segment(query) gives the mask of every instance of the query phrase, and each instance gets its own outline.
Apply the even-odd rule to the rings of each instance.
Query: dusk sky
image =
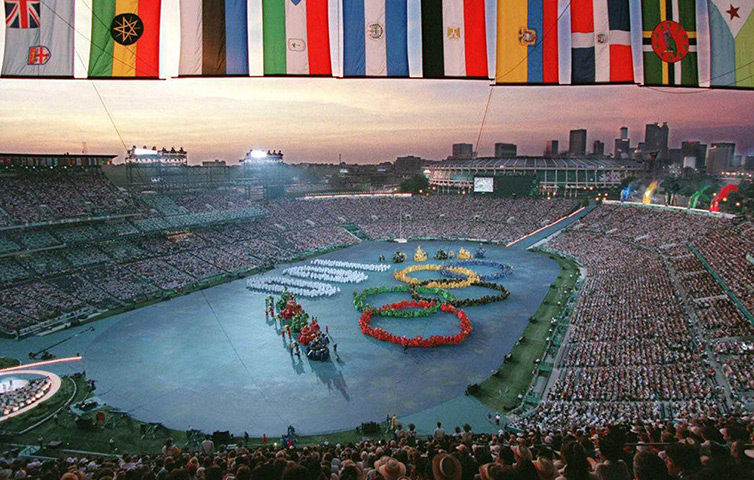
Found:
[[[162,81],[97,81],[97,86],[126,145],[184,146],[192,163],[215,158],[237,160],[250,148],[281,149],[289,162],[337,162],[339,152],[346,162],[375,163],[410,154],[438,160],[449,155],[452,142],[476,143],[490,87],[486,81],[381,80],[228,78],[224,79],[170,79]],[[547,140],[556,139],[566,148],[570,128],[587,128],[589,148],[594,140],[603,140],[610,153],[620,125],[628,125],[633,146],[644,138],[644,123],[668,121],[672,147],[687,139],[736,142],[737,153],[754,154],[754,92],[708,90],[652,89],[633,86],[561,87],[495,87],[478,154],[491,155],[494,142],[517,143],[521,154],[541,155]],[[90,81],[0,79],[0,152],[79,152],[86,141],[90,153],[124,154],[124,148]],[[165,77],[177,73],[178,0],[163,0],[161,71]],[[77,49],[84,62],[77,65],[77,76],[84,76],[90,20],[87,9],[77,5]],[[0,22],[0,57],[4,41],[4,22]],[[410,53],[415,57],[416,36]]]

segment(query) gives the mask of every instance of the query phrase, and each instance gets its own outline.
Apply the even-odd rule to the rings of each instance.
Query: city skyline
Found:
[[[123,139],[122,144],[90,81],[0,80],[0,87],[6,93],[0,101],[0,141],[3,150],[34,153],[80,151],[84,141],[91,153],[116,153],[122,158],[127,146],[185,147],[191,164],[216,158],[234,161],[251,148],[283,150],[289,162],[337,163],[339,153],[347,163],[377,163],[408,154],[436,160],[449,156],[452,143],[476,143],[490,87],[481,82],[406,80],[260,79],[195,79],[154,82],[101,81],[96,85]],[[754,119],[750,92],[712,90],[690,95],[629,86],[594,87],[495,87],[478,150],[480,156],[491,155],[497,142],[518,144],[520,155],[542,155],[547,140],[558,140],[565,147],[571,129],[586,128],[588,146],[596,139],[605,142],[609,153],[622,125],[628,125],[632,146],[643,140],[645,124],[657,121],[670,125],[670,145],[679,145],[684,140],[699,140],[705,143],[731,141],[737,144],[737,153],[748,154],[754,149]]]

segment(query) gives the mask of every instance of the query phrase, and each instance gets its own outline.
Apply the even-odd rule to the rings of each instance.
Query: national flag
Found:
[[[332,75],[330,52],[328,9],[328,0],[262,0],[262,15],[264,75],[299,75],[328,76]]]
[[[644,76],[644,85],[666,85],[699,86],[697,22],[696,0],[642,0],[642,25]]]
[[[710,84],[717,86],[730,86],[748,88],[754,88],[754,14],[754,0],[709,0],[710,44]]]
[[[2,76],[45,77],[73,77],[74,45],[74,0],[41,1],[37,0],[4,0],[6,18],[4,57]]]
[[[634,82],[633,64],[630,33],[630,16],[628,0],[571,0],[571,81],[575,84],[610,83]]]
[[[247,0],[181,0],[180,5],[181,29],[181,50],[179,68],[179,75],[249,75]]]
[[[89,65],[89,77],[99,78],[104,77],[125,78],[132,77],[159,78],[159,49],[161,0],[92,0],[92,24],[91,47]]]
[[[30,28],[34,29],[39,27],[40,7],[40,0],[5,0],[6,24],[6,28],[16,28],[25,29]]]
[[[344,34],[343,75],[347,77],[358,76],[376,76],[409,77],[407,24],[407,0],[343,0],[343,30]]]
[[[422,55],[423,77],[428,78],[458,77],[479,78],[489,78],[487,58],[485,11],[484,0],[421,0]]]
[[[496,84],[540,83],[559,84],[558,0],[497,0],[497,45]]]

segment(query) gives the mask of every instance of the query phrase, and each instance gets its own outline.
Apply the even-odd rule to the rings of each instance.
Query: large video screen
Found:
[[[494,177],[474,177],[474,193],[492,193],[494,189]]]

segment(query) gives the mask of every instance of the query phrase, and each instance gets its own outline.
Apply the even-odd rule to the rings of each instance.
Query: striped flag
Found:
[[[52,2],[5,0],[6,24],[5,33],[4,58],[2,69],[2,76],[45,77],[74,77],[74,0],[58,0]]]
[[[634,82],[633,66],[630,33],[630,17],[628,0],[571,0],[571,63],[572,83],[577,84],[628,82]]]
[[[408,59],[407,14],[407,0],[343,0],[343,30],[344,34],[343,75],[347,77],[360,76],[376,76],[409,77]]]
[[[645,85],[672,85],[699,86],[697,42],[697,16],[695,0],[643,0],[642,5],[644,80]]]
[[[332,75],[329,40],[328,9],[328,0],[262,0],[264,75],[311,75],[328,76]]]
[[[485,11],[484,0],[421,0],[422,53],[423,77],[428,78],[458,77],[481,78],[489,78],[487,58]]]
[[[92,7],[93,16],[92,21],[91,49],[89,65],[89,77],[138,77],[155,78],[159,77],[159,41],[161,0],[93,0]]]
[[[179,75],[249,75],[247,0],[181,0],[180,5],[181,37],[181,47],[179,67]]]
[[[710,65],[711,85],[720,86],[731,86],[743,88],[754,88],[754,14],[754,1],[748,0],[710,0],[709,5]]]
[[[497,0],[497,46],[496,83],[500,84],[513,83],[540,83],[555,84],[559,83],[558,0]]]

